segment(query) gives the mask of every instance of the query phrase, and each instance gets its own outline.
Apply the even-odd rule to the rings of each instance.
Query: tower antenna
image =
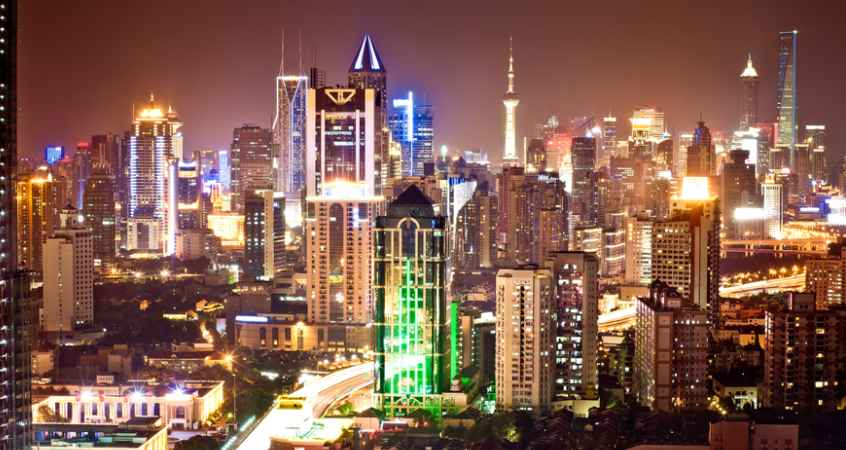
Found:
[[[285,27],[282,27],[282,57],[279,61],[279,76],[281,77],[284,72],[285,74]]]
[[[299,74],[303,76],[302,52],[302,32],[301,28],[299,29],[298,30],[298,54]]]

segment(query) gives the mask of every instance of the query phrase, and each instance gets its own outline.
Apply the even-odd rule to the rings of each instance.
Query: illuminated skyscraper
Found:
[[[44,245],[45,263],[43,268],[44,282],[44,310],[43,329],[48,332],[69,333],[79,328],[93,325],[94,319],[93,284],[93,241],[91,231],[83,222],[84,218],[75,208],[70,207],[62,211],[61,224],[47,240]]]
[[[579,398],[596,398],[598,385],[597,362],[597,355],[599,271],[599,260],[591,254],[583,252],[551,252],[545,264],[552,271],[554,291],[553,312],[556,322],[555,329],[555,394],[558,399]]]
[[[253,124],[245,124],[239,128],[236,128],[233,133],[233,141],[230,148],[231,162],[231,177],[232,209],[240,212],[243,208],[244,195],[246,191],[258,189],[272,189],[274,185],[273,179],[272,131]]]
[[[267,189],[261,190],[248,191],[245,200],[245,223],[244,227],[245,235],[245,263],[244,272],[249,277],[262,280],[272,280],[277,273],[283,268],[285,255],[285,199],[284,194]]]
[[[746,130],[755,126],[758,122],[758,74],[752,63],[751,54],[748,54],[747,64],[740,77],[743,84],[743,91],[742,106],[740,126],[740,130]]]
[[[555,375],[555,289],[552,273],[547,269],[540,269],[535,266],[527,266],[514,269],[501,269],[496,275],[496,345],[495,354],[496,408],[505,410],[516,409],[544,410],[548,408],[552,400]]]
[[[390,151],[387,120],[388,108],[387,85],[387,73],[386,68],[370,36],[365,35],[358,50],[355,54],[348,73],[348,86],[359,90],[370,89],[375,91],[374,100],[376,108],[376,127],[374,136],[372,140],[373,150],[375,193],[381,195],[386,183],[386,178],[389,171]]]
[[[92,175],[86,180],[86,187],[83,199],[83,208],[81,212],[84,216],[86,225],[92,230],[93,256],[96,264],[107,264],[114,260],[116,249],[115,237],[116,233],[115,188],[115,177],[109,174],[107,166],[94,167]]]
[[[88,142],[83,141],[78,143],[73,156],[73,166],[72,187],[72,200],[71,204],[77,209],[81,209],[86,181],[91,174],[92,166],[92,157]]]
[[[432,201],[413,183],[389,205],[386,215],[376,218],[374,257],[375,332],[376,382],[374,391],[382,409],[390,416],[406,416],[418,408],[428,409],[439,416],[442,407],[439,394],[447,390],[450,384],[449,333],[446,297],[446,271],[448,244],[445,218],[435,214]]]
[[[381,205],[382,197],[375,195],[376,181],[374,153],[378,134],[378,93],[375,89],[323,88],[309,91],[307,97],[307,129],[305,237],[306,245],[308,319],[317,322],[342,321],[366,323],[372,319],[372,236],[371,229],[376,210]]]
[[[600,166],[606,166],[609,164],[611,156],[616,156],[615,154],[617,147],[617,118],[609,114],[609,115],[603,118],[602,127],[602,156],[600,159]]]
[[[596,194],[594,172],[596,161],[597,144],[595,139],[591,137],[575,137],[573,141],[571,153],[573,172],[573,182],[572,193],[573,203],[571,207],[571,212],[579,217],[581,225],[586,226],[596,225],[598,217],[597,205],[598,201]]]
[[[127,217],[127,249],[153,253],[171,254],[175,246],[175,223],[176,211],[171,210],[175,184],[175,165],[182,146],[181,123],[175,113],[169,108],[166,112],[151,94],[150,100],[136,115],[131,129],[127,134],[126,139],[129,149],[129,193]]]
[[[625,281],[628,283],[637,283],[643,285],[648,285],[652,280],[652,245],[653,223],[651,220],[635,217],[631,217],[626,220],[626,250]]]
[[[201,197],[201,178],[197,161],[179,161],[177,168],[176,193],[177,211],[177,224],[178,230],[195,229],[201,228],[202,222],[200,203]]]
[[[514,70],[513,47],[510,40],[508,66],[508,70],[507,74],[508,84],[507,91],[503,99],[503,103],[505,107],[505,137],[503,159],[503,164],[515,165],[519,163],[516,140],[516,108],[520,102],[514,88]]]
[[[92,167],[106,167],[112,175],[117,175],[117,172],[123,167],[122,160],[120,136],[112,134],[104,134],[102,135],[92,135],[90,144],[91,162]]]
[[[433,162],[433,122],[432,105],[416,105],[413,93],[409,92],[407,98],[394,99],[388,121],[393,140],[401,144],[402,150],[402,176],[424,176],[424,164]]]
[[[735,209],[743,207],[755,207],[760,205],[760,195],[757,183],[754,165],[746,163],[749,152],[743,150],[731,150],[730,155],[731,161],[725,162],[721,176],[720,198],[721,208],[726,224],[726,231],[729,237],[736,238],[742,238],[739,234],[739,227],[735,220]]]
[[[276,162],[276,175],[275,190],[286,194],[292,197],[299,198],[299,191],[303,188],[305,180],[304,158],[305,154],[305,119],[306,97],[308,86],[308,77],[299,75],[282,75],[276,77],[276,103],[275,114],[272,127],[273,135],[273,156]]]
[[[805,139],[808,146],[810,162],[810,173],[812,180],[818,184],[827,183],[829,178],[827,162],[826,161],[825,143],[826,125],[812,125],[810,124],[805,126]]]
[[[708,177],[715,174],[715,153],[710,130],[703,121],[700,121],[693,135],[693,139],[691,145],[687,147],[687,153],[686,164],[687,162],[686,176],[691,177]]]
[[[778,43],[778,72],[776,97],[777,105],[777,130],[775,142],[776,146],[785,149],[789,154],[788,160],[790,169],[794,168],[795,158],[795,147],[797,143],[798,123],[798,112],[796,92],[797,84],[797,43],[798,31],[779,32]]]
[[[30,343],[35,339],[29,334],[33,331],[28,294],[28,282],[23,274],[17,271],[16,240],[16,189],[14,178],[17,161],[17,30],[18,0],[0,0],[0,15],[3,21],[0,29],[0,340],[4,343],[0,348],[0,359],[3,363],[0,376],[0,450],[28,449],[31,439],[31,364]]]

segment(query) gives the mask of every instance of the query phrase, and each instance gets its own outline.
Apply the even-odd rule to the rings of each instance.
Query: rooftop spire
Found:
[[[278,76],[282,76],[284,73],[285,51],[285,30],[283,26],[282,31],[282,35],[281,54],[280,63],[278,72]]]
[[[369,35],[365,35],[359,49],[356,54],[349,71],[352,72],[385,72],[385,68],[372,40]]]
[[[756,69],[754,68],[751,56],[751,53],[748,54],[747,64],[744,70],[741,75],[741,78],[753,78],[758,76]]]
[[[508,77],[508,88],[507,93],[512,94],[514,93],[514,78],[513,55],[513,39],[510,35],[509,40],[509,50]]]

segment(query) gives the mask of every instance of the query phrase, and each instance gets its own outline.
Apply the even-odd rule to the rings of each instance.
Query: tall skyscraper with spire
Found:
[[[779,32],[778,59],[777,100],[777,118],[776,147],[788,151],[790,168],[793,169],[795,164],[795,150],[797,142],[798,122],[798,113],[796,97],[796,88],[797,76],[796,69],[798,31]]]
[[[507,91],[503,99],[503,103],[505,107],[505,138],[503,160],[503,165],[515,165],[519,163],[516,144],[516,108],[520,102],[514,88],[514,69],[513,46],[510,38],[509,52],[508,69],[507,75],[508,83]]]
[[[303,73],[301,61],[296,75],[286,74],[285,69],[284,35],[283,37],[282,54],[279,71],[275,83],[275,112],[272,127],[272,135],[273,157],[275,161],[274,190],[278,192],[282,192],[293,198],[299,198],[299,192],[305,184],[304,164],[305,148],[305,124],[306,92],[308,88],[309,77]]]
[[[362,90],[371,89],[376,92],[375,101],[378,113],[376,117],[377,123],[376,133],[373,140],[374,148],[374,163],[376,192],[381,194],[384,182],[387,177],[389,156],[389,143],[387,113],[388,109],[386,68],[370,36],[365,34],[348,71],[348,87]]]
[[[758,122],[758,74],[752,62],[751,54],[749,54],[745,68],[740,76],[743,86],[743,92],[741,118],[740,125],[740,130],[746,130],[751,127],[754,127]]]

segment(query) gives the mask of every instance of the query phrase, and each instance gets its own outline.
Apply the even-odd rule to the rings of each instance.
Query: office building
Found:
[[[488,183],[485,183],[474,191],[472,198],[462,207],[456,217],[456,233],[450,237],[455,251],[452,256],[452,265],[459,270],[471,271],[483,268],[492,268],[496,255],[497,200],[495,195],[489,191]]]
[[[652,280],[652,249],[653,221],[648,219],[636,217],[630,217],[626,219],[625,276],[624,278],[627,283],[635,283],[643,285],[648,285]]]
[[[299,198],[299,193],[305,182],[305,170],[304,166],[305,148],[305,131],[306,95],[308,88],[308,77],[300,75],[281,75],[276,77],[276,105],[272,128],[273,157],[276,162],[275,191],[283,193],[290,197]]]
[[[741,117],[739,129],[746,130],[755,126],[758,122],[758,81],[759,79],[757,71],[753,65],[751,55],[749,53],[746,66],[740,76],[741,81],[743,85],[743,95],[741,99]]]
[[[272,280],[283,268],[285,260],[285,197],[283,193],[266,189],[247,191],[244,208],[245,258],[244,273],[252,279],[263,280]]]
[[[41,450],[64,450],[70,446],[79,450],[91,450],[105,447],[114,450],[154,450],[168,448],[168,428],[163,426],[161,418],[151,417],[131,419],[121,426],[86,423],[37,423],[33,426],[34,442],[34,448]]]
[[[516,108],[519,104],[519,98],[516,93],[514,87],[514,79],[515,77],[514,68],[513,47],[510,40],[507,79],[507,90],[503,100],[505,111],[504,146],[503,156],[502,160],[504,165],[515,165],[519,164],[516,140]]]
[[[62,211],[61,218],[62,223],[45,242],[44,247],[45,262],[43,268],[43,318],[42,329],[49,333],[68,333],[78,329],[92,326],[94,322],[93,279],[94,255],[92,234],[84,223],[84,217],[74,208],[70,207]]]
[[[651,283],[649,297],[636,299],[636,308],[634,375],[634,390],[639,405],[666,412],[676,409],[703,408],[707,405],[708,386],[708,347],[709,325],[707,312],[687,302],[677,290],[660,281]]]
[[[72,163],[73,167],[72,182],[72,200],[71,204],[78,209],[82,209],[83,196],[87,178],[91,175],[92,165],[92,157],[88,142],[83,141],[78,143],[73,156]]]
[[[514,269],[500,269],[496,278],[496,343],[495,356],[496,408],[506,410],[516,409],[533,410],[547,410],[553,400],[555,372],[555,324],[554,320],[555,300],[555,289],[552,273],[547,269],[541,269],[534,266],[525,266]]]
[[[17,194],[14,179],[17,162],[17,46],[18,0],[0,0],[0,6],[4,11],[4,24],[0,29],[0,118],[0,301],[0,340],[7,343],[0,348],[0,358],[3,362],[3,369],[0,373],[0,437],[0,450],[27,448],[31,442],[31,420],[30,401],[31,360],[30,347],[31,337],[30,303],[27,290],[28,282],[23,274],[18,272],[16,210],[15,199]]]
[[[602,143],[600,155],[597,162],[598,167],[607,167],[610,163],[610,159],[612,156],[616,156],[617,142],[617,118],[610,114],[603,118],[601,131],[602,139]]]
[[[639,108],[634,111],[631,121],[632,125],[632,137],[656,142],[662,140],[666,131],[665,118],[665,113],[657,108]]]
[[[777,108],[775,146],[788,153],[788,167],[794,169],[795,159],[795,148],[798,141],[797,137],[798,129],[798,112],[796,91],[797,87],[797,45],[798,31],[794,30],[779,33],[778,40],[778,67],[776,99]]]
[[[843,309],[817,310],[814,293],[789,293],[786,305],[779,310],[766,311],[765,318],[764,394],[763,406],[796,411],[833,411],[839,408],[842,395],[838,394],[839,384],[843,382],[842,375],[838,368],[846,355],[846,313]]]
[[[748,152],[744,150],[733,150],[729,153],[731,160],[724,164],[721,176],[720,199],[720,209],[726,219],[726,234],[731,238],[740,238],[739,226],[735,218],[735,211],[739,208],[748,208],[760,206],[761,202],[754,165],[747,163]]]
[[[398,142],[401,147],[401,164],[403,176],[424,176],[424,164],[434,162],[433,147],[433,114],[431,105],[415,103],[415,98],[413,92],[409,92],[406,98],[393,99],[388,121],[393,141]]]
[[[198,165],[196,161],[179,161],[177,167],[176,192],[177,224],[177,230],[197,229],[204,228],[202,222],[202,213],[200,205],[202,189],[200,173]]]
[[[596,163],[597,142],[593,137],[577,137],[573,139],[571,154],[573,174],[572,199],[571,211],[574,216],[578,216],[581,226],[597,225],[598,213],[596,208],[598,201],[593,175]]]
[[[828,183],[829,178],[828,167],[826,160],[825,143],[826,125],[805,125],[805,141],[808,146],[810,169],[810,176],[813,183],[817,186]]]
[[[553,314],[555,318],[554,336],[555,382],[555,390],[554,394],[556,399],[590,399],[597,398],[598,392],[597,353],[598,322],[599,260],[593,254],[582,252],[550,252],[545,265],[552,271],[553,281]]]
[[[85,225],[91,229],[95,265],[100,266],[113,262],[116,254],[116,228],[117,224],[115,194],[115,177],[109,174],[107,166],[96,166],[91,176],[87,179],[83,202],[82,213],[85,219]]]
[[[317,89],[325,87],[326,81],[326,71],[317,67],[309,67],[308,84],[308,88]]]
[[[231,210],[236,211],[242,211],[245,193],[250,190],[261,189],[272,189],[274,185],[274,179],[272,145],[272,131],[253,124],[245,124],[233,131],[233,141],[230,148],[231,176]]]
[[[17,247],[15,253],[17,257],[17,266],[21,269],[26,269],[36,272],[40,272],[43,265],[43,242],[59,225],[59,217],[61,210],[68,204],[67,193],[67,181],[62,177],[55,177],[43,166],[32,174],[25,174],[18,176],[15,184],[16,202],[16,237]]]
[[[372,144],[373,177],[375,193],[381,196],[386,180],[390,157],[389,135],[387,118],[388,112],[387,81],[387,70],[370,36],[365,34],[348,70],[348,88],[373,91],[374,114],[368,122],[373,122],[376,128],[371,139],[367,139],[368,144]],[[359,101],[364,100],[360,97],[356,97]]]
[[[428,409],[439,416],[441,412],[441,393],[447,390],[450,384],[449,321],[446,298],[447,233],[445,217],[436,215],[432,201],[413,183],[388,206],[386,215],[378,217],[375,224],[374,261],[375,343],[376,372],[374,391],[379,407],[389,416],[407,416],[418,408]]]
[[[699,121],[697,127],[694,131],[691,145],[687,147],[687,154],[686,161],[687,165],[686,172],[686,177],[710,177],[716,173],[716,158],[715,151],[710,130],[703,121]]]
[[[177,158],[181,157],[182,145],[181,122],[171,108],[164,110],[151,94],[150,100],[136,115],[131,129],[125,138],[129,151],[129,188],[127,205],[127,232],[126,246],[127,250],[145,253],[168,255],[173,253],[175,246],[175,224],[176,214],[173,201]]]
[[[784,201],[783,184],[771,176],[767,176],[766,180],[761,185],[761,189],[763,201],[764,219],[764,233],[766,237],[773,239],[780,239],[782,235],[782,225],[784,206]]]
[[[108,134],[96,135],[91,136],[89,148],[91,156],[91,163],[92,167],[105,167],[111,175],[116,176],[125,166],[120,137],[118,135],[107,133]]]

